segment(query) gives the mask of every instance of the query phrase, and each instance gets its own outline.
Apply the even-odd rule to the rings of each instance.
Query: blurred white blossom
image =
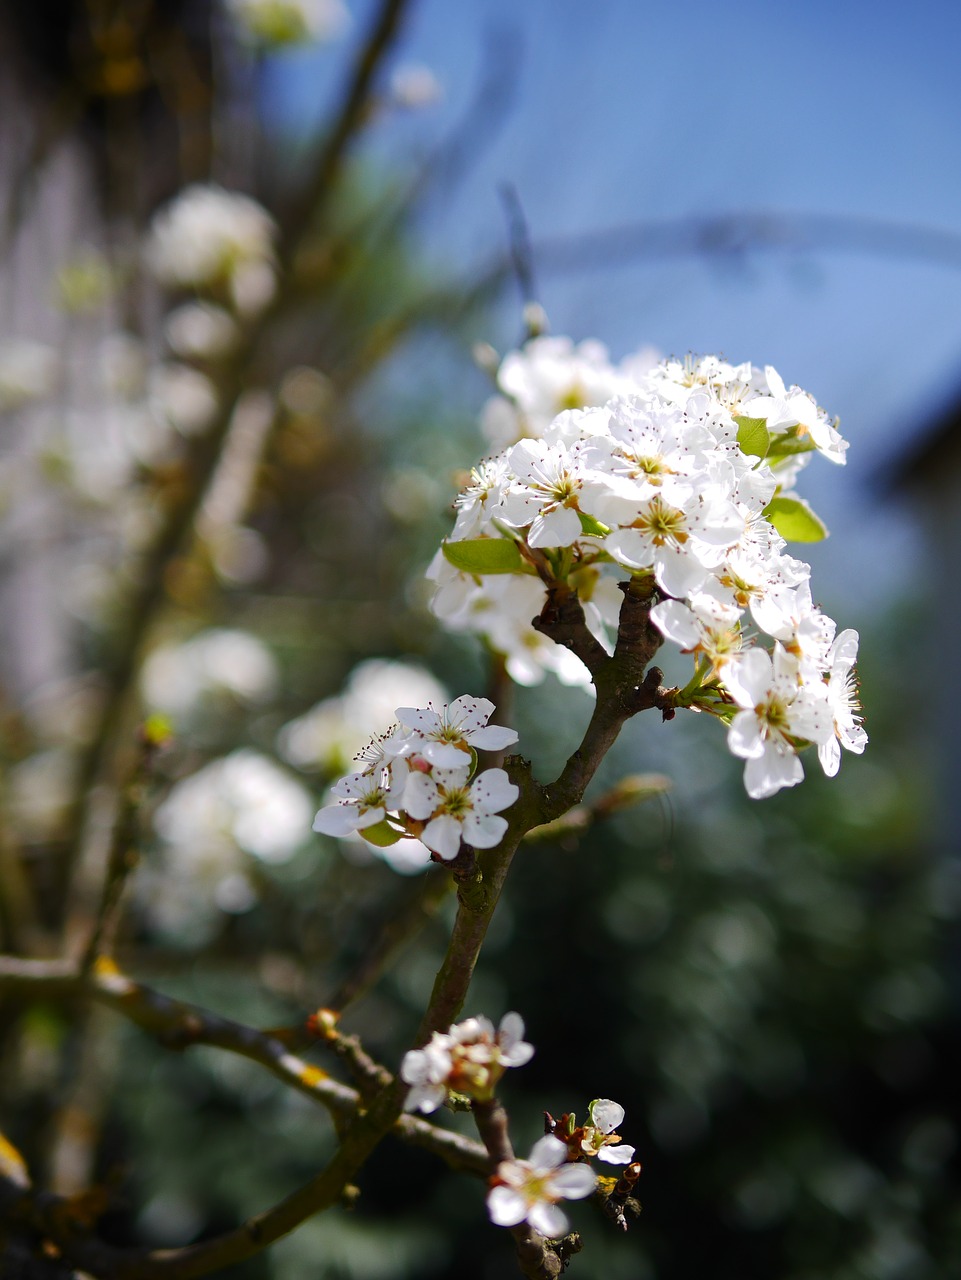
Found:
[[[0,411],[9,411],[50,395],[55,389],[60,367],[60,363],[56,352],[46,344],[24,339],[11,339],[0,344]]]
[[[304,769],[339,771],[364,747],[378,727],[393,720],[397,705],[413,703],[420,706],[447,703],[449,695],[442,685],[424,668],[397,660],[372,659],[360,663],[349,676],[342,694],[322,701],[304,715],[288,723],[281,731],[279,739],[280,754],[291,764]]]
[[[275,285],[274,249],[277,227],[271,215],[253,198],[212,185],[195,184],[187,187],[154,216],[146,252],[148,265],[161,283],[174,288],[210,289],[224,286],[240,312],[254,312],[270,301]]]
[[[216,359],[228,354],[238,338],[238,329],[235,321],[227,311],[211,303],[199,301],[184,304],[174,309],[167,315],[164,326],[164,334],[168,345],[175,354],[183,358]]]
[[[218,410],[217,390],[211,380],[198,370],[188,365],[177,362],[168,362],[157,367],[151,372],[149,380],[149,402],[154,415],[162,421],[166,421],[186,437],[202,433],[212,422]]]
[[[389,83],[391,98],[396,106],[409,110],[416,110],[431,106],[442,100],[444,96],[443,87],[432,69],[423,64],[403,64],[393,71]]]
[[[254,882],[248,873],[247,855],[269,864],[287,861],[302,843],[313,805],[305,789],[265,756],[246,748],[211,762],[192,775],[176,783],[155,814],[154,826],[162,841],[158,861],[141,867],[136,881],[143,910],[158,928],[197,941],[216,929],[220,912],[234,913],[251,909],[257,898]]]
[[[243,37],[252,43],[273,47],[297,45],[312,42],[332,40],[342,35],[350,25],[350,14],[342,0],[226,0],[228,10]]]
[[[226,691],[248,704],[265,701],[276,688],[278,677],[277,665],[269,649],[251,633],[235,629],[217,628],[204,631],[184,643],[159,646],[149,655],[144,664],[141,680],[141,692],[151,707],[172,715],[185,715],[195,708],[204,696],[217,691]]]

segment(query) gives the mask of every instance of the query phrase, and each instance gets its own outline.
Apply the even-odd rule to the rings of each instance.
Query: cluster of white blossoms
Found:
[[[519,791],[502,768],[476,769],[478,750],[498,751],[518,741],[516,731],[487,723],[495,705],[488,700],[464,695],[439,709],[401,707],[396,710],[398,725],[368,746],[356,760],[364,767],[340,779],[331,790],[337,802],[321,809],[314,818],[314,831],[341,838],[355,832],[376,845],[388,845],[407,836],[415,836],[443,861],[455,858],[463,842],[475,848],[491,848],[499,842],[509,825],[500,813],[516,801]]]
[[[556,1239],[568,1232],[569,1222],[557,1203],[563,1199],[581,1199],[593,1193],[598,1179],[588,1162],[595,1158],[609,1165],[628,1165],[633,1158],[635,1148],[622,1142],[615,1130],[625,1116],[624,1108],[610,1099],[596,1099],[590,1103],[588,1124],[578,1126],[573,1115],[563,1115],[559,1121],[546,1117],[552,1131],[535,1144],[528,1159],[501,1160],[492,1179],[487,1204],[492,1222],[510,1228],[525,1221],[547,1238]],[[435,1032],[427,1046],[406,1052],[400,1068],[401,1079],[411,1086],[404,1104],[407,1111],[434,1112],[452,1096],[478,1103],[489,1103],[505,1070],[524,1065],[533,1057],[534,1047],[524,1040],[524,1022],[518,1013],[510,1012],[503,1017],[496,1031],[487,1017],[473,1017],[452,1026],[445,1033]]]
[[[524,1041],[524,1024],[519,1014],[512,1012],[503,1017],[496,1032],[490,1020],[483,1016],[470,1018],[452,1026],[447,1033],[435,1032],[425,1048],[409,1051],[402,1060],[401,1079],[411,1087],[405,1102],[405,1111],[419,1110],[429,1114],[442,1105],[452,1093],[478,1101],[489,1101],[505,1069],[525,1065],[534,1054],[533,1046]]]
[[[571,656],[530,625],[547,600],[546,581],[561,581],[576,589],[590,630],[610,650],[625,581],[644,581],[656,602],[650,616],[664,637],[695,656],[694,676],[677,697],[677,706],[706,710],[729,724],[728,747],[746,761],[745,784],[751,797],[764,797],[803,779],[798,750],[814,744],[826,774],[837,773],[841,747],[860,753],[868,740],[860,722],[854,667],[859,637],[851,630],[836,633],[836,625],[812,600],[809,565],[786,553],[786,539],[816,541],[825,535],[824,526],[794,491],[797,474],[815,452],[843,464],[847,446],[834,423],[803,389],[786,386],[774,369],[730,364],[714,357],[663,362],[645,371],[621,367],[609,378],[618,388],[606,402],[598,405],[600,354],[542,338],[504,359],[500,386],[511,393],[527,435],[477,467],[456,501],[456,526],[427,571],[436,586],[432,609],[452,629],[474,631],[506,659],[509,675],[530,684],[552,669],[573,682]],[[578,375],[565,385],[571,398],[581,385],[594,403],[538,418],[547,367],[556,389],[564,351]],[[585,369],[597,375],[588,387]]]

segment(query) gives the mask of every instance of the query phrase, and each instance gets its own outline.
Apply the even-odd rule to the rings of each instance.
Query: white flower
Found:
[[[245,38],[254,43],[277,47],[329,40],[341,35],[350,23],[350,15],[342,0],[227,0],[229,10]]]
[[[451,1091],[479,1100],[490,1100],[497,1083],[506,1069],[525,1065],[534,1054],[533,1046],[523,1040],[524,1024],[519,1014],[511,1012],[503,1016],[496,1033],[490,1020],[485,1017],[474,1017],[452,1026],[447,1033],[435,1032],[428,1044],[422,1048],[409,1051],[403,1059],[400,1074],[402,1079],[412,1086],[404,1105],[406,1110],[435,1111]]]
[[[217,359],[227,354],[236,343],[238,336],[237,324],[228,311],[204,301],[182,304],[168,314],[164,323],[164,335],[168,345],[175,354],[183,358]]]
[[[869,738],[861,723],[856,674],[853,669],[857,656],[859,639],[857,631],[848,629],[839,633],[832,646],[828,661],[829,675],[827,699],[833,719],[833,734],[818,747],[819,760],[826,775],[832,777],[837,774],[840,764],[840,752],[841,746],[857,754],[862,754]]]
[[[559,444],[549,445],[542,440],[521,440],[508,454],[508,464],[517,479],[501,500],[500,511],[505,521],[520,528],[530,525],[526,540],[531,547],[568,547],[583,535],[579,511],[579,500],[590,477],[576,451]]]
[[[827,662],[827,656],[834,639],[836,623],[813,604],[809,582],[805,580],[796,587],[776,585],[763,595],[752,601],[751,612],[756,623],[799,661],[808,673],[822,670]]]
[[[476,848],[490,848],[497,844],[507,829],[507,820],[497,815],[517,799],[519,790],[503,769],[490,769],[480,772],[468,786],[466,769],[453,770],[434,768],[430,775],[415,771],[410,774],[403,800],[405,811],[413,818],[427,822],[419,838],[444,860],[454,859],[460,847],[461,839]]]
[[[187,288],[208,288],[224,283],[241,310],[255,310],[258,303],[269,300],[273,277],[273,248],[277,225],[262,206],[249,197],[212,185],[194,184],[184,189],[154,217],[146,258],[158,281],[169,286]]]
[[[528,1160],[515,1159],[501,1162],[496,1172],[496,1184],[488,1194],[487,1201],[490,1217],[495,1224],[507,1227],[515,1226],[524,1221],[545,1237],[555,1239],[564,1236],[569,1226],[567,1217],[558,1207],[558,1201],[565,1199],[581,1199],[591,1194],[596,1185],[596,1176],[585,1163],[567,1163],[567,1145],[556,1138],[547,1135],[535,1144]]]
[[[741,709],[732,719],[728,732],[728,745],[733,754],[747,760],[744,777],[748,796],[763,799],[784,787],[794,786],[803,779],[803,769],[797,754],[798,740],[823,743],[833,731],[823,684],[807,685],[798,683],[797,666],[780,646],[776,646],[773,660],[765,651],[755,646],[733,659],[725,667],[725,685]]]
[[[217,927],[220,911],[234,913],[247,910],[257,902],[256,882],[247,875],[247,853],[268,865],[288,861],[302,844],[312,806],[306,791],[270,760],[256,752],[245,749],[211,762],[190,776],[177,782],[155,813],[154,824],[161,841],[159,868],[147,861],[138,872],[139,893],[146,913],[154,923],[181,942],[203,940]]]
[[[819,452],[835,463],[843,464],[848,444],[807,393],[796,387],[787,390],[781,377],[773,367],[767,366],[765,370],[767,384],[771,394],[748,399],[743,406],[743,416],[765,419],[769,432],[782,433],[787,429],[796,428],[798,435],[808,435]]]
[[[491,515],[497,512],[502,495],[512,476],[505,457],[484,460],[471,470],[469,482],[454,501],[458,514],[451,536],[453,540],[475,538],[491,530]]]
[[[469,765],[471,748],[479,750],[500,750],[517,742],[518,735],[513,729],[486,724],[496,707],[489,700],[462,695],[440,710],[405,707],[397,708],[396,715],[400,724],[412,732],[405,736],[398,734],[396,743],[397,755],[418,754],[434,766],[453,770]]]
[[[581,1142],[581,1151],[590,1156],[596,1156],[600,1161],[614,1165],[629,1164],[633,1159],[635,1147],[619,1142],[620,1135],[614,1132],[624,1119],[625,1111],[621,1105],[609,1099],[594,1099],[589,1106],[590,1124],[584,1127],[584,1135]]]
[[[391,75],[389,83],[391,97],[395,105],[407,110],[417,110],[434,105],[444,99],[444,88],[431,68],[422,64],[405,64],[396,68]]]
[[[9,339],[0,346],[0,411],[12,410],[51,394],[55,389],[60,367],[60,360],[55,350],[45,344],[25,339]]]
[[[213,421],[219,409],[215,385],[207,376],[191,366],[178,362],[169,362],[156,367],[150,375],[148,393],[150,408],[159,420],[168,422],[183,435],[192,436],[203,432]]]
[[[633,388],[631,378],[611,365],[607,350],[601,343],[588,340],[576,346],[569,337],[543,335],[528,341],[521,350],[509,352],[499,366],[497,382],[504,395],[495,397],[486,404],[482,416],[482,429],[489,440],[499,446],[507,445],[523,436],[540,437],[557,415],[565,410],[603,404],[620,392],[629,393]]]
[[[331,790],[340,802],[320,809],[315,816],[312,829],[319,833],[339,837],[355,831],[361,831],[384,820],[388,809],[397,809],[403,797],[407,773],[406,766],[398,762],[394,769],[369,771],[353,773],[339,780]]]

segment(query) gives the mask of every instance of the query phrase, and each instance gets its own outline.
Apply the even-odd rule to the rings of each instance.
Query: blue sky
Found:
[[[961,5],[941,0],[904,4],[737,1],[724,5],[697,0],[682,5],[621,0],[422,0],[415,4],[397,61],[430,65],[447,91],[443,104],[383,131],[377,144],[394,159],[408,148],[428,149],[458,120],[490,56],[490,34],[520,51],[509,83],[513,102],[503,128],[478,154],[465,183],[432,211],[424,227],[436,257],[467,266],[504,247],[504,218],[498,190],[505,181],[516,188],[534,241],[637,222],[752,212],[847,215],[940,228],[961,235]],[[961,380],[961,268],[907,257],[833,251],[814,244],[806,250],[752,252],[740,263],[692,254],[630,260],[599,270],[539,276],[540,292],[555,331],[601,338],[617,357],[648,341],[666,352],[711,351],[773,365],[839,416],[852,445],[848,469],[811,468],[807,493],[835,530],[836,540],[811,560],[833,560],[843,532],[846,567],[865,606],[882,598],[876,564],[891,557],[910,571],[921,552],[910,522],[871,486],[880,462],[891,463]],[[343,48],[286,56],[269,80],[277,116],[294,125],[319,110],[343,65]],[[356,40],[373,5],[352,0]]]

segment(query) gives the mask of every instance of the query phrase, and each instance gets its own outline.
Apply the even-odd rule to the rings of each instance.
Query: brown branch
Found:
[[[384,1066],[371,1057],[362,1046],[359,1037],[343,1034],[337,1027],[339,1014],[330,1009],[320,1009],[309,1017],[307,1024],[308,1030],[319,1042],[327,1045],[347,1066],[356,1081],[360,1094],[364,1098],[370,1098],[393,1084],[395,1078]]]
[[[85,996],[116,1010],[170,1047],[180,1049],[192,1044],[212,1045],[259,1062],[288,1085],[322,1103],[337,1116],[349,1121],[341,1147],[326,1169],[283,1201],[220,1237],[176,1250],[117,1250],[81,1234],[72,1226],[64,1198],[31,1192],[16,1168],[0,1166],[0,1219],[53,1240],[68,1260],[102,1280],[146,1280],[169,1276],[182,1280],[203,1275],[254,1255],[317,1212],[337,1202],[374,1148],[391,1130],[398,1138],[432,1151],[454,1168],[485,1177],[489,1171],[489,1155],[476,1142],[400,1112],[404,1088],[393,1082],[381,1091],[367,1112],[361,1109],[361,1095],[295,1056],[275,1038],[192,1005],[165,997],[128,979],[103,960],[87,973],[69,962],[29,961],[3,955],[0,959],[0,991],[9,995],[66,998]]]
[[[55,999],[88,998],[113,1009],[172,1049],[204,1044],[240,1055],[265,1067],[280,1080],[341,1117],[355,1116],[360,1103],[360,1094],[295,1055],[275,1036],[209,1012],[200,1006],[166,996],[128,978],[110,964],[102,962],[85,974],[78,965],[67,961],[36,961],[0,955],[0,994],[15,998]],[[403,1116],[395,1126],[398,1137],[431,1150],[457,1167],[483,1173],[487,1171],[486,1161],[477,1145],[414,1117]]]
[[[323,210],[333,190],[352,140],[366,122],[376,77],[381,65],[397,37],[410,0],[382,0],[382,4],[350,74],[338,116],[322,149],[313,166],[311,179],[287,211],[284,224],[291,251],[286,260],[287,266],[291,263],[298,247],[297,242]]]
[[[602,759],[612,746],[626,720],[644,709],[659,708],[667,719],[673,712],[670,691],[661,687],[662,672],[650,664],[664,637],[650,621],[653,581],[636,579],[621,585],[624,595],[619,620],[618,638],[613,655],[592,656],[591,673],[598,697],[582,742],[568,760],[557,781],[542,789],[541,823],[555,822],[580,802]],[[584,660],[590,653],[581,631],[587,631],[577,593],[572,592],[559,611],[549,597],[537,629],[570,648]]]
[[[532,620],[532,628],[572,651],[587,667],[594,679],[611,659],[608,653],[587,626],[583,608],[576,591],[565,582],[551,579],[547,583],[547,598],[540,615]]]
[[[562,1259],[547,1240],[525,1222],[508,1229],[514,1240],[520,1272],[531,1280],[556,1280],[565,1267]],[[502,1161],[512,1161],[515,1157],[509,1135],[507,1114],[502,1105],[496,1098],[486,1102],[474,1102],[472,1109],[476,1125],[491,1159],[494,1171]]]

